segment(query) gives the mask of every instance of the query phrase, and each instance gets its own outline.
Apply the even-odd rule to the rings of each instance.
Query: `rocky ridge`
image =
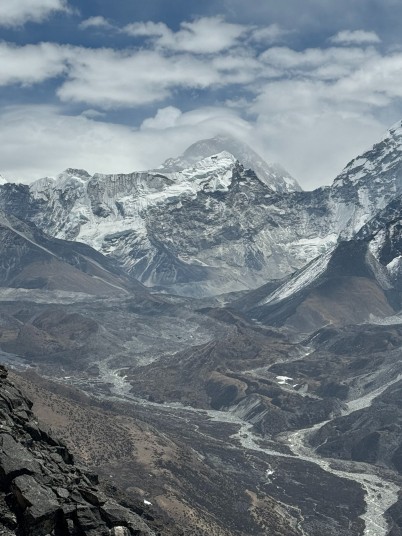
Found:
[[[46,431],[39,427],[31,411],[32,405],[14,385],[8,381],[6,369],[0,365],[0,532],[5,536],[17,535],[24,536],[56,535],[61,536],[77,535],[100,536],[156,536],[137,513],[122,506],[102,492],[99,487],[96,475],[84,471],[75,465],[72,457],[67,448]]]
[[[138,282],[129,279],[125,273],[112,262],[88,246],[78,243],[73,243],[55,239],[46,235],[30,222],[23,221],[10,214],[6,214],[0,210],[0,240],[2,252],[2,259],[0,263],[0,286],[6,287],[73,291],[98,295],[113,295],[117,292],[121,294],[145,290]]]

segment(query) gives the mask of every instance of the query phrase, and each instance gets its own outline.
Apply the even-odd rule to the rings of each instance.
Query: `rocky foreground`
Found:
[[[75,465],[72,456],[65,446],[39,427],[31,411],[32,404],[7,378],[7,370],[0,365],[0,535],[37,536],[53,535],[58,536],[76,535],[101,536],[157,536],[140,517],[141,511],[135,512],[124,507],[105,495],[99,488],[96,475],[84,471]]]

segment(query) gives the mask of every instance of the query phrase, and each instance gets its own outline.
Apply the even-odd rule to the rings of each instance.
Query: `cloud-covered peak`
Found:
[[[176,2],[174,6],[163,0],[150,0],[144,3],[126,2],[63,0],[0,0],[0,23],[3,27],[3,39],[0,43],[1,66],[0,71],[0,159],[4,173],[11,178],[22,178],[28,182],[71,165],[104,172],[116,171],[116,161],[123,172],[154,167],[167,157],[182,152],[186,146],[200,138],[209,138],[217,132],[235,133],[266,160],[280,162],[308,188],[330,182],[344,164],[376,140],[402,113],[402,44],[397,20],[402,9],[395,0],[372,0],[370,9],[363,9],[364,0],[352,3],[342,0],[335,2],[290,0],[286,3],[256,0],[218,0],[211,2]],[[41,22],[40,27],[28,23],[21,32],[20,25],[30,21]],[[386,4],[393,9],[379,9]]]
[[[269,164],[247,144],[243,141],[235,136],[226,133],[224,134],[219,134],[211,138],[199,140],[187,148],[182,155],[176,158],[170,158],[161,167],[162,170],[177,171],[190,167],[202,160],[216,154],[231,155],[243,165],[247,169],[251,169],[256,173],[260,180],[270,187],[273,191],[284,192],[301,191],[300,185],[297,182],[285,169],[278,165]]]

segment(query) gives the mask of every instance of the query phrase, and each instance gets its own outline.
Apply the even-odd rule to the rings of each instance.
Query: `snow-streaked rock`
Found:
[[[125,271],[148,286],[164,291],[191,296],[209,296],[228,292],[255,288],[267,282],[292,274],[334,247],[340,239],[349,240],[399,193],[400,184],[401,128],[394,127],[382,141],[346,167],[331,187],[324,187],[311,192],[299,191],[286,174],[263,162],[257,154],[234,139],[222,136],[198,142],[190,147],[181,157],[168,160],[158,170],[108,175],[97,173],[91,177],[85,170],[69,169],[54,178],[44,178],[27,187],[6,184],[1,188],[0,208],[31,220],[44,231],[57,238],[80,241],[115,259]]]
[[[283,193],[301,191],[301,187],[293,177],[283,168],[278,164],[268,164],[265,160],[246,144],[235,138],[227,135],[221,135],[213,138],[201,140],[191,145],[180,157],[167,159],[158,170],[162,173],[174,171],[179,171],[193,166],[199,161],[212,155],[223,151],[231,153],[246,169],[251,169],[255,172],[259,179],[276,192]]]

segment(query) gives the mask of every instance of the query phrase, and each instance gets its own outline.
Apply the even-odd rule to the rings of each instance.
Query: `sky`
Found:
[[[281,163],[306,190],[329,184],[349,161],[381,139],[388,128],[402,119],[402,2],[398,0],[245,0],[113,0],[0,0],[0,174],[8,180],[28,182],[46,176],[54,176],[68,167],[85,169],[91,173],[124,173],[157,167],[168,157],[179,156],[192,142],[219,134],[230,134],[247,143],[268,161]]]

